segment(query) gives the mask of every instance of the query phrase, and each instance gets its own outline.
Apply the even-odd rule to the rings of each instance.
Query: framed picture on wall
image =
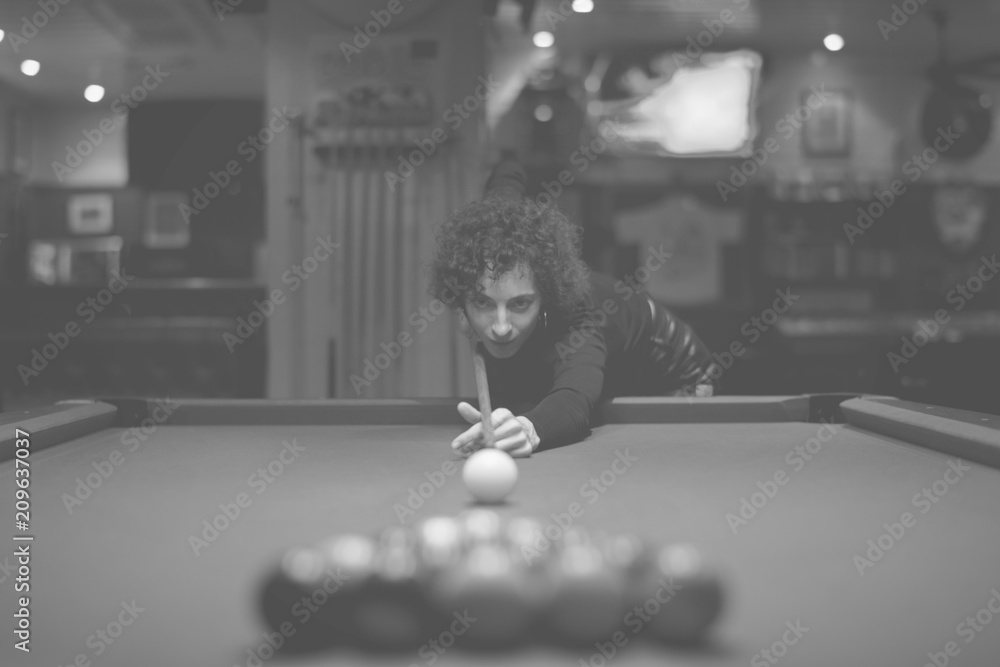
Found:
[[[67,199],[67,220],[69,231],[74,234],[110,234],[113,230],[113,196],[109,193],[89,193],[85,194],[73,195]]]
[[[818,99],[811,90],[802,92],[802,105],[811,112],[801,129],[804,155],[811,157],[845,157],[850,154],[853,129],[853,99],[849,92],[841,90],[824,91],[828,99],[824,102]]]
[[[156,192],[148,194],[147,203],[147,210],[143,228],[143,243],[147,248],[168,249],[177,249],[187,247],[190,243],[190,229],[181,207],[182,205],[190,206],[187,194],[182,192]]]

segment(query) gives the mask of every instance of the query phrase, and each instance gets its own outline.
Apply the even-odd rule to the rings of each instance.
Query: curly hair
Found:
[[[430,267],[429,294],[458,309],[480,290],[480,280],[484,278],[496,280],[520,265],[530,267],[544,307],[567,318],[584,304],[589,291],[589,271],[581,256],[581,230],[567,219],[554,205],[540,206],[530,199],[519,195],[494,193],[457,211],[437,229],[437,253]],[[459,299],[452,298],[457,290]]]

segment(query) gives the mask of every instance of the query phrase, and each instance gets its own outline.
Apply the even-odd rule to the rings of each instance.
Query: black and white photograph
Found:
[[[0,667],[747,667],[998,667],[1000,660],[1000,182],[1000,0],[0,0],[0,545]]]

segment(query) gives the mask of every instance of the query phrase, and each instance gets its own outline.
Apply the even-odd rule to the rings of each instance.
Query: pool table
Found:
[[[504,516],[531,515],[551,524],[560,513],[595,531],[633,532],[652,541],[694,543],[723,576],[727,604],[708,641],[696,648],[670,648],[627,632],[612,661],[619,665],[778,665],[892,667],[944,663],[965,667],[1000,665],[1000,417],[922,405],[879,396],[810,395],[782,397],[621,398],[604,405],[588,438],[519,460],[520,480],[509,500],[497,509]],[[472,506],[449,443],[464,427],[452,399],[353,401],[103,399],[60,403],[38,411],[0,414],[0,470],[5,548],[0,555],[1,665],[210,666],[252,665],[266,633],[257,601],[260,584],[285,549],[348,531],[369,532],[435,515],[454,515]],[[439,664],[602,665],[602,654],[538,646],[512,654],[482,655],[453,650],[432,658]],[[326,653],[270,656],[263,665],[431,665],[430,654],[370,655],[352,648]],[[16,548],[30,552],[30,654],[15,649]],[[15,528],[16,480],[29,478],[30,523],[27,531]],[[28,434],[27,459],[17,453],[16,428]]]

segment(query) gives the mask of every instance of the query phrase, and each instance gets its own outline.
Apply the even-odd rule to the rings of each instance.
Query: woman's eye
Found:
[[[530,306],[530,303],[526,302],[517,302],[512,305],[512,310],[523,312],[527,310]]]
[[[486,309],[489,304],[487,300],[481,298],[477,298],[474,302],[474,306],[478,309]]]

